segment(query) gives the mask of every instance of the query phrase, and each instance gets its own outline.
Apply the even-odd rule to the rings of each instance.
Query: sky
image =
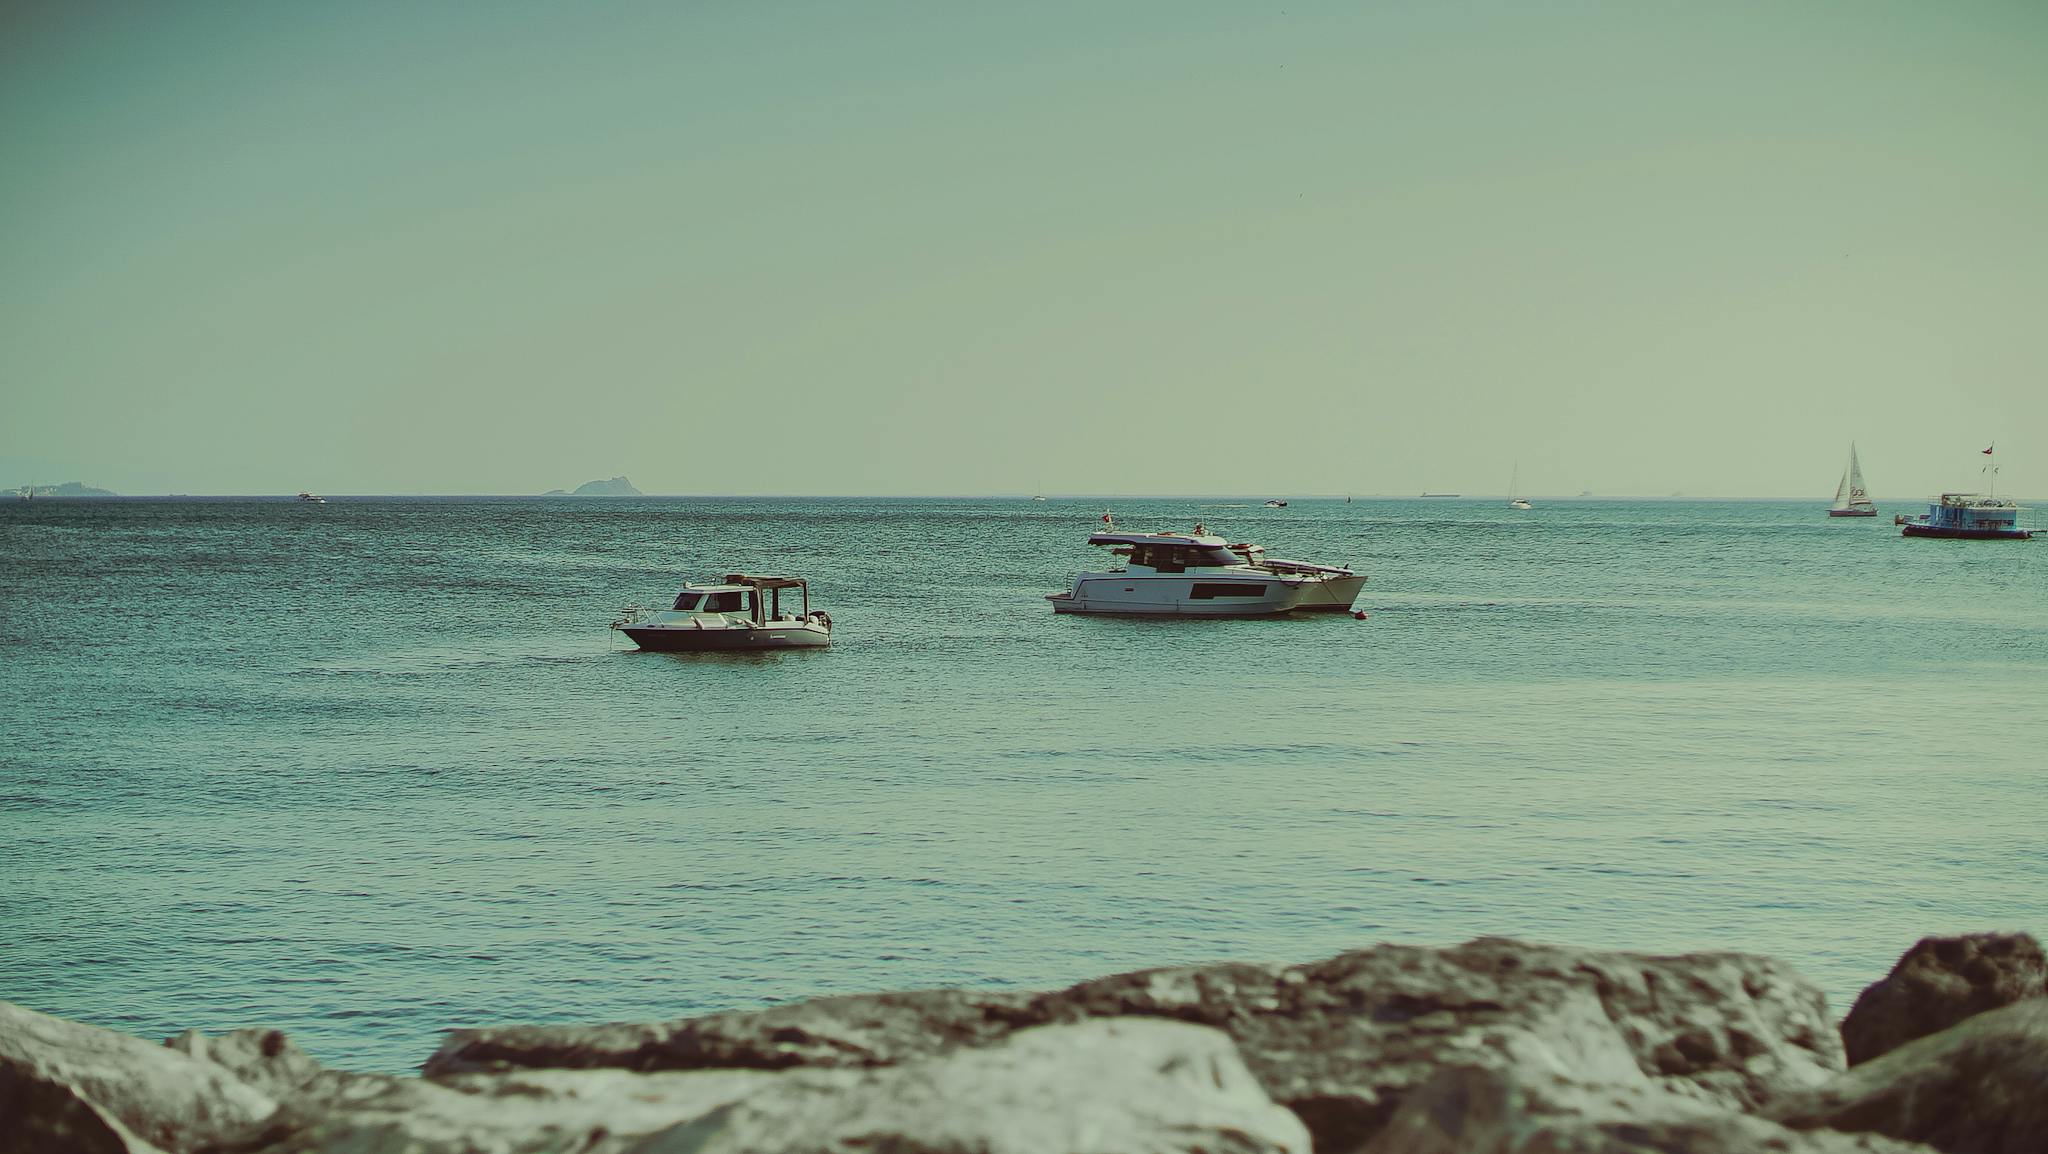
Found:
[[[0,485],[80,480],[126,493],[532,493],[623,473],[648,494],[1415,494],[1426,490],[1547,495],[1831,496],[1853,439],[1879,502],[1981,485],[1979,449],[1998,444],[2002,492],[2048,493],[2048,4],[1435,0],[1424,2],[644,3],[0,3]]]

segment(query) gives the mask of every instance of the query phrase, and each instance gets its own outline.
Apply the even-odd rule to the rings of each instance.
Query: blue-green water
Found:
[[[0,504],[0,999],[140,1033],[275,1024],[336,1065],[397,1071],[425,1058],[441,1028],[485,1023],[662,1018],[818,993],[955,984],[1042,986],[1137,966],[1226,958],[1302,960],[1381,940],[1446,943],[1489,932],[1620,948],[1757,950],[1790,958],[1829,990],[1837,1010],[1922,932],[2045,925],[2048,812],[2048,544],[1909,542],[1888,521],[1828,521],[1814,503],[1551,502],[1518,514],[1493,501],[1298,501],[1281,511],[1181,500],[1116,501],[1122,526],[1185,529],[1195,520],[1284,556],[1359,564],[1370,618],[1190,623],[1053,616],[1042,597],[1105,558],[1084,544],[1103,502],[768,500],[335,500],[323,507],[273,501],[43,501]],[[604,627],[621,606],[730,569],[803,573],[838,626],[831,650],[756,657],[642,655]]]

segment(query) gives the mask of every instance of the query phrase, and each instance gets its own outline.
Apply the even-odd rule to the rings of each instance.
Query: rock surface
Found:
[[[1413,1088],[1448,1060],[1500,1068],[1530,1065],[1595,1081],[1649,1080],[1677,1092],[1742,1110],[1826,1079],[1844,1066],[1822,995],[1782,963],[1749,955],[1705,954],[1660,958],[1484,939],[1451,949],[1381,946],[1302,966],[1219,965],[1146,971],[1110,977],[1045,994],[932,992],[837,998],[654,1025],[514,1028],[455,1032],[425,1067],[429,1075],[527,1066],[648,1070],[887,1066],[993,1042],[1028,1026],[1125,1016],[1164,1017],[1216,1027],[1231,1036],[1266,1092],[1302,1117],[1322,1151],[1349,1149],[1372,1137]]]
[[[1130,1154],[1308,1154],[1309,1138],[1299,1119],[1264,1095],[1225,1035],[1205,1027],[1129,1018],[1022,1031],[991,1047],[886,1068],[632,1073],[620,1070],[544,1070],[455,1075],[439,1082],[352,1074],[309,1084],[315,1092],[287,1102],[271,1120],[216,1148],[217,1154],[312,1154],[323,1150],[370,1154],[525,1154],[569,1150],[592,1154],[716,1154],[887,1150],[896,1154],[1118,1152]]]
[[[1794,1131],[1778,1123],[1648,1086],[1590,1086],[1553,1076],[1470,1067],[1445,1067],[1410,1095],[1362,1154],[1619,1154],[1628,1150],[1650,1154],[1747,1154],[1765,1150],[1799,1154],[1932,1154],[1925,1146],[1869,1135],[1848,1135],[1826,1130]]]
[[[1794,1128],[1874,1133],[1924,1143],[1952,1154],[1991,1154],[2048,1149],[2048,999],[2035,998],[1976,1015],[1943,1032],[1913,1041],[1851,1070],[1819,1088],[1784,1098],[1767,1113]]]
[[[1848,1070],[1820,994],[1778,962],[1733,953],[1654,957],[1484,939],[1449,949],[1380,946],[1297,967],[1231,964],[1137,971],[1045,993],[933,991],[828,999],[661,1024],[476,1030],[452,1034],[420,1079],[327,1070],[276,1031],[188,1032],[161,1046],[0,1004],[0,1154],[539,1154],[561,1150],[593,1154],[997,1154],[1041,1152],[1412,1154],[1623,1154],[1629,1152],[1868,1154],[1985,1154],[2042,1148],[2048,1129],[2048,999],[2025,996]],[[1981,937],[1960,946],[1923,942],[1894,971],[1896,990],[1955,994],[1899,1004],[1940,1009],[2026,988],[2030,939]]]
[[[42,1154],[58,1150],[74,1154],[159,1154],[159,1148],[141,1139],[66,1082],[39,1071],[36,1065],[10,1057],[0,1057],[0,1154]]]
[[[1874,1059],[1910,1041],[1945,1030],[1971,1016],[2025,999],[2048,996],[2048,961],[2038,940],[2025,933],[1989,933],[1950,937],[1924,937],[1905,954],[1886,977],[1864,989],[1841,1025],[1847,1060],[1852,1066]]]
[[[171,1151],[193,1150],[237,1133],[276,1110],[275,1101],[214,1063],[109,1030],[65,1021],[0,1001],[0,1064],[4,1064],[5,1095],[20,1099],[10,1109],[6,1129],[29,1126],[34,1118],[72,1129],[81,1135],[79,1149],[123,1149],[99,1144],[123,1137],[117,1130],[108,1138],[75,1105],[50,1096],[50,1086],[67,1087],[79,1102],[147,1144]]]
[[[793,1154],[882,1150],[897,1154],[1043,1154],[1066,1151],[1081,1154],[1308,1154],[1310,1139],[1298,1117],[1270,1101],[1246,1069],[1228,1038],[1213,1029],[1156,1019],[1107,1019],[1020,1031],[993,1046],[886,1068],[810,1070],[777,1075],[766,1089],[691,1123],[656,1135],[632,1147],[633,1154]]]

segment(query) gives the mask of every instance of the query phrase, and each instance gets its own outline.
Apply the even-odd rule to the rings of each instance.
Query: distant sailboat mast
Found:
[[[1531,502],[1519,495],[1518,479],[1519,475],[1519,466],[1517,461],[1512,471],[1510,489],[1507,503],[1508,507],[1516,509],[1529,509],[1533,507]]]

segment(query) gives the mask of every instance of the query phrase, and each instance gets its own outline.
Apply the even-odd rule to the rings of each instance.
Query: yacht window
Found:
[[[741,613],[745,611],[744,594],[740,591],[734,590],[709,594],[704,609],[709,612],[728,613]]]
[[[1148,545],[1135,547],[1131,560],[1132,564],[1148,567],[1163,573],[1178,573],[1184,571],[1186,564],[1186,549],[1167,546]]]
[[[1252,582],[1206,583],[1198,582],[1192,585],[1191,599],[1242,598],[1256,598],[1263,595],[1264,589],[1262,585]]]
[[[694,592],[685,591],[679,594],[675,600],[673,608],[677,611],[690,611],[696,608],[700,599],[701,595]]]

